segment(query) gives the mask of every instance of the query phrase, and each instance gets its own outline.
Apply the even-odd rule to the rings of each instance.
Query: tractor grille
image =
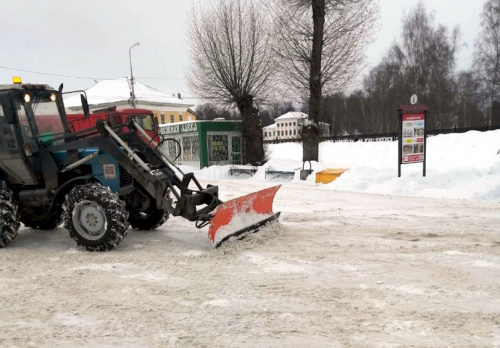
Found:
[[[125,187],[133,184],[133,177],[121,166],[119,166],[120,176],[120,187]]]

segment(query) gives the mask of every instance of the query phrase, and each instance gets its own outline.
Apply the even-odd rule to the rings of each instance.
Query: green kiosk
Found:
[[[162,137],[162,145],[169,155],[170,159],[173,160],[177,157],[175,161],[176,165],[187,165],[199,169],[214,165],[239,165],[243,164],[243,157],[242,122],[229,120],[216,120],[210,121],[188,121],[169,124],[163,124],[159,126],[159,132]]]

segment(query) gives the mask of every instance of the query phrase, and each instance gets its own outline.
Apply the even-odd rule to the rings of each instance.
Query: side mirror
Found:
[[[85,118],[89,118],[90,116],[90,114],[88,102],[86,98],[83,94],[80,95],[81,99],[82,107],[85,117]]]

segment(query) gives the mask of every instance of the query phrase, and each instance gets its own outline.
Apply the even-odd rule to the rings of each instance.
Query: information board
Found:
[[[423,165],[423,176],[426,177],[426,128],[427,106],[422,104],[414,104],[418,100],[416,95],[413,95],[411,99],[412,105],[401,105],[399,109],[399,118],[398,122],[399,126],[398,149],[398,177],[401,177],[401,164],[422,163]]]
[[[424,161],[425,120],[425,115],[422,113],[418,114],[403,114],[402,117],[402,164],[422,162]]]

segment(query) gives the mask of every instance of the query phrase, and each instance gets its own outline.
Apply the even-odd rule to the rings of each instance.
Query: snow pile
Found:
[[[288,181],[298,185],[312,185],[321,186],[325,191],[332,190],[406,196],[461,199],[500,202],[500,130],[484,132],[471,131],[461,134],[440,135],[427,138],[427,152],[426,177],[423,177],[423,164],[402,164],[402,175],[398,179],[398,142],[349,142],[339,143],[325,142],[320,145],[320,161],[311,163],[313,172],[306,181],[301,181],[298,168],[302,168],[302,145],[297,143],[288,143],[267,145],[271,160],[261,167],[253,177],[245,176],[232,177],[228,175],[230,166],[215,166],[194,172],[198,178],[210,180],[245,180]],[[348,168],[350,169],[330,184],[315,183],[315,173],[327,168]],[[270,167],[282,171],[297,171],[292,180],[284,177],[270,178],[265,176],[265,170]],[[309,164],[305,163],[305,169],[309,169]]]

